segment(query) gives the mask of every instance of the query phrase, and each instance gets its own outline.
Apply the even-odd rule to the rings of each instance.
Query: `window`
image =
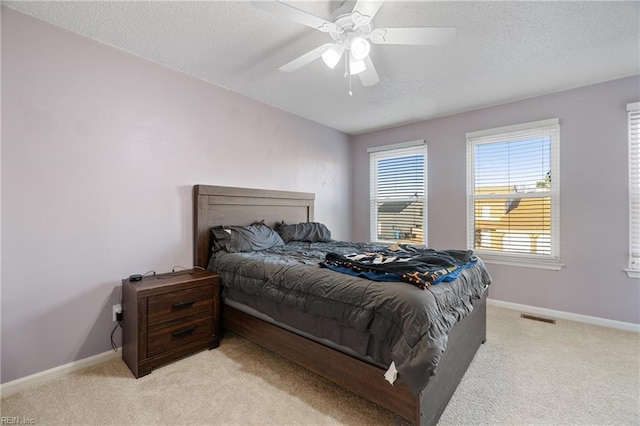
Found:
[[[559,119],[547,120],[475,132],[467,133],[468,203],[468,247],[476,252],[487,262],[536,267],[560,270],[559,256]]]
[[[427,184],[426,180],[427,162],[427,148],[423,140],[369,149],[370,161],[370,237],[372,241],[391,242],[402,242],[418,244],[426,244],[427,239],[426,228],[426,221],[427,213],[426,202]]]
[[[630,211],[629,215],[630,219],[629,225],[630,245],[629,250],[630,254],[628,275],[631,277],[640,278],[640,102],[627,104],[628,116],[629,154],[629,205]]]

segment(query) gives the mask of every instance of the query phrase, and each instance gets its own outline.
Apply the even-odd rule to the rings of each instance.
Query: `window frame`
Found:
[[[640,132],[633,133],[632,123],[640,122],[640,102],[636,102],[627,104],[628,153],[629,217],[629,237],[628,268],[625,270],[630,278],[640,279],[640,236]],[[637,206],[634,210],[634,204]]]
[[[486,263],[490,263],[555,270],[559,270],[564,266],[560,260],[560,160],[559,156],[560,134],[560,121],[557,117],[552,119],[543,120],[466,133],[467,153],[467,247],[480,256]],[[475,194],[475,148],[478,144],[501,143],[516,140],[520,134],[537,131],[542,132],[550,132],[551,136],[550,157],[551,187],[549,193],[544,195],[550,199],[551,229],[551,253],[547,255],[477,249],[475,247],[475,200],[484,198],[491,199],[484,194]],[[502,194],[497,194],[495,198],[509,198]]]
[[[377,205],[382,199],[377,197],[376,188],[376,159],[405,155],[413,151],[421,150],[424,156],[423,196],[421,199],[423,204],[422,227],[422,245],[427,246],[428,238],[428,157],[427,145],[424,139],[405,142],[377,147],[368,148],[370,176],[369,182],[370,190],[369,205],[370,221],[369,238],[371,242],[380,243],[393,243],[397,240],[382,240],[378,239],[378,216]]]

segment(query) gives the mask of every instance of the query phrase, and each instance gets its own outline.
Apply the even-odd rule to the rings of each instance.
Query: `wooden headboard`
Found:
[[[296,223],[313,221],[315,194],[311,193],[244,188],[217,186],[195,185],[193,189],[194,241],[194,266],[207,267],[211,252],[210,229],[215,226],[224,225],[240,225],[245,226],[258,221],[264,220],[265,225],[274,226],[276,222]]]

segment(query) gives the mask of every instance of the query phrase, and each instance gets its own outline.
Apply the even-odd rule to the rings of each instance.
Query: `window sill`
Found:
[[[627,274],[630,278],[640,279],[640,270],[636,269],[630,269],[626,268],[628,269],[623,269]]]
[[[559,262],[547,261],[538,261],[530,259],[521,259],[498,257],[490,254],[478,252],[476,250],[475,254],[485,263],[492,264],[497,264],[511,266],[532,268],[549,270],[560,271],[565,265]]]

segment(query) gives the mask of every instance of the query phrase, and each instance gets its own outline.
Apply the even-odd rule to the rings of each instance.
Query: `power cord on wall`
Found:
[[[114,351],[117,352],[117,346],[114,341],[113,337],[115,332],[118,327],[118,326],[123,327],[123,312],[121,311],[116,313],[116,319],[117,323],[115,327],[113,329],[110,336],[111,345]],[[119,294],[120,306],[122,306],[122,284],[119,288]],[[124,284],[124,279],[120,281]]]
[[[118,326],[122,328],[123,327],[122,312],[121,312],[116,315],[120,317],[118,322],[111,332],[111,345],[114,351],[117,352],[117,346],[114,341],[113,338],[115,332],[118,327]]]

